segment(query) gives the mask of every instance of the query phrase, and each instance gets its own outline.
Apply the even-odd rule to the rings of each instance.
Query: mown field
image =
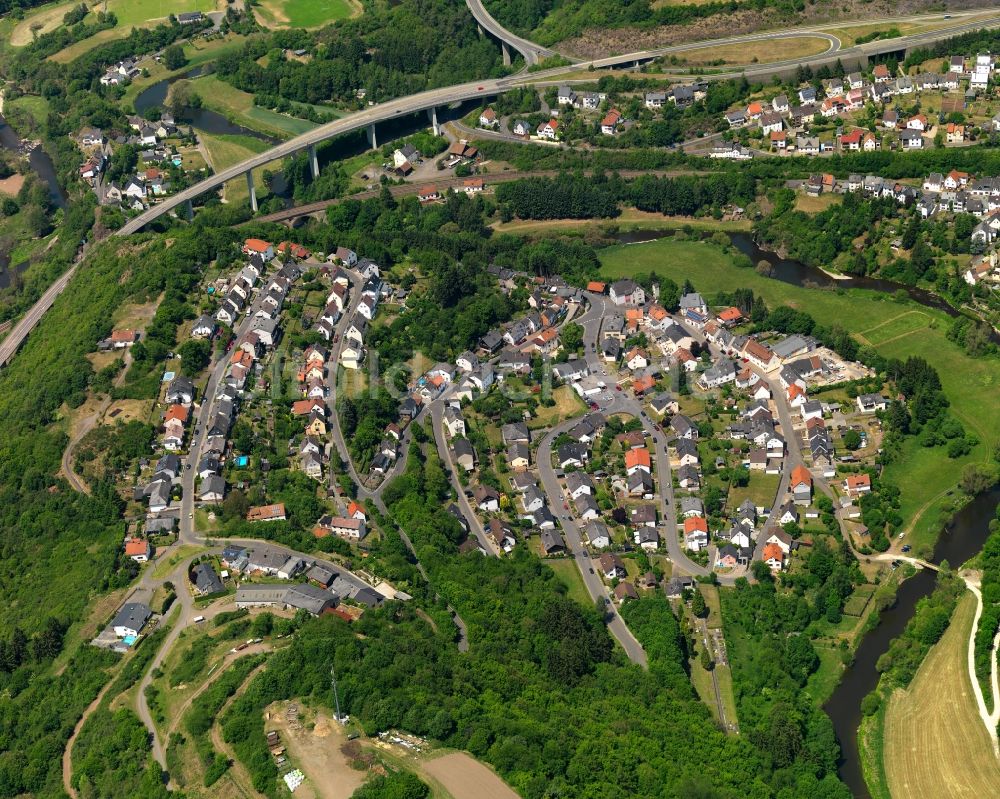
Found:
[[[730,255],[711,243],[662,239],[654,242],[610,247],[600,252],[604,276],[611,278],[654,272],[680,283],[689,278],[697,289],[708,294],[739,287],[751,288],[773,306],[783,304],[808,312],[822,324],[839,324],[886,357],[922,356],[937,369],[955,417],[981,441],[967,457],[949,460],[942,448],[924,449],[913,439],[906,442],[902,456],[887,467],[885,478],[901,487],[901,512],[907,523],[908,541],[916,547],[931,547],[952,507],[952,493],[966,464],[990,461],[1000,428],[1000,405],[994,398],[1000,372],[995,357],[971,358],[945,336],[951,320],[944,312],[872,291],[856,289],[817,290],[784,283],[735,266]]]
[[[897,691],[890,700],[886,714],[884,732],[884,757],[886,774],[891,795],[896,799],[911,797],[934,797],[938,799],[976,799],[996,795],[1000,780],[1000,764],[993,750],[989,736],[979,716],[967,668],[967,645],[975,608],[975,599],[968,593],[960,601],[948,630],[927,656],[907,691]]]
[[[256,6],[255,10],[258,20],[267,27],[296,27],[311,28],[359,15],[363,10],[360,0],[261,0]]]
[[[210,135],[199,131],[199,136],[208,154],[215,171],[220,171],[269,148],[266,142],[249,136],[231,135]],[[227,203],[237,203],[245,201],[249,196],[246,180],[242,177],[225,183],[223,195]],[[254,170],[255,188],[259,200],[267,191],[263,178],[264,168],[262,167]],[[271,165],[272,172],[280,169],[280,165]]]
[[[194,80],[192,84],[196,92],[202,99],[204,107],[217,111],[225,116],[233,122],[263,133],[282,138],[289,138],[303,133],[316,127],[316,123],[278,113],[269,109],[261,108],[253,104],[253,96],[234,87],[213,75],[208,75]]]

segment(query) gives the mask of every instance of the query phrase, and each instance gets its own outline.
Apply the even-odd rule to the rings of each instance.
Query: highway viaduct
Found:
[[[257,206],[252,170],[297,153],[306,152],[314,179],[320,171],[315,146],[325,141],[359,130],[365,130],[372,148],[377,147],[376,125],[400,116],[426,113],[432,128],[438,133],[437,108],[480,98],[485,99],[525,85],[550,85],[564,81],[573,74],[591,69],[635,68],[662,57],[705,47],[810,36],[828,39],[829,48],[817,55],[757,66],[730,72],[699,76],[702,80],[718,80],[743,75],[752,80],[766,80],[774,76],[786,76],[807,65],[815,69],[841,62],[848,69],[864,68],[872,60],[891,54],[904,55],[915,48],[928,46],[960,34],[974,30],[1000,27],[999,13],[994,19],[957,20],[955,25],[938,30],[844,48],[836,37],[821,31],[807,28],[756,34],[684,44],[603,58],[531,73],[486,79],[427,91],[375,105],[320,126],[253,156],[163,200],[126,223],[115,235],[124,236],[137,232],[154,220],[184,205],[189,218],[193,211],[191,202],[200,195],[218,189],[230,180],[245,177],[248,183],[253,209]],[[506,31],[485,12],[480,0],[466,0],[479,23],[488,33],[536,62],[550,51]]]

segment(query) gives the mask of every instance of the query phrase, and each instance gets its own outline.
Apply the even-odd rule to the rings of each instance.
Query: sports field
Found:
[[[360,15],[363,10],[360,0],[260,0],[255,9],[258,20],[267,27],[277,28],[292,27],[310,28]]]
[[[897,691],[890,700],[886,714],[884,734],[884,761],[889,788],[894,799],[907,799],[911,797],[933,797],[937,799],[979,799],[997,794],[1000,783],[1000,765],[978,713],[967,668],[967,645],[975,608],[975,599],[967,593],[959,603],[950,626],[938,644],[932,648],[907,691]]]
[[[941,448],[921,448],[914,438],[906,441],[903,455],[887,466],[885,477],[901,488],[901,514],[910,526],[906,539],[916,547],[932,545],[940,529],[940,515],[951,507],[951,494],[966,464],[991,461],[991,452],[1000,432],[1000,405],[995,399],[999,373],[996,357],[971,358],[945,336],[951,319],[943,312],[908,301],[901,302],[884,293],[855,289],[821,290],[797,286],[759,275],[754,269],[736,267],[729,254],[709,242],[663,239],[650,243],[613,246],[600,251],[603,275],[610,278],[653,272],[669,277],[679,284],[687,279],[710,297],[721,288],[746,287],[761,295],[770,306],[784,304],[810,313],[820,324],[840,324],[864,343],[869,343],[883,356],[904,359],[912,355],[924,358],[937,369],[953,413],[980,442],[967,457],[949,460]]]
[[[864,342],[877,346],[908,336],[918,331],[926,329],[933,320],[930,315],[918,310],[908,310],[879,322],[871,328],[858,332],[858,338]]]

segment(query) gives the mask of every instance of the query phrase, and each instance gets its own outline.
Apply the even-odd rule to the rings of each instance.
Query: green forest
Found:
[[[425,457],[415,443],[406,471],[387,491],[393,520],[407,530],[436,588],[468,624],[470,650],[460,655],[449,633],[436,633],[408,604],[388,603],[352,627],[327,617],[307,622],[291,647],[276,654],[222,719],[224,734],[254,778],[256,788],[273,795],[276,773],[265,745],[260,709],[281,698],[308,697],[332,707],[329,666],[336,667],[341,704],[369,733],[396,726],[466,750],[490,763],[523,797],[604,797],[609,783],[617,785],[625,795],[640,797],[847,796],[831,771],[837,752],[832,737],[802,732],[810,744],[786,751],[779,742],[788,730],[770,721],[761,725],[762,740],[773,741],[774,754],[763,752],[746,737],[723,736],[694,694],[684,667],[686,656],[678,622],[665,599],[638,603],[627,611],[651,657],[648,672],[630,664],[615,649],[595,610],[584,610],[565,596],[566,588],[543,564],[520,548],[514,558],[502,561],[455,553],[461,530],[440,508],[449,488],[430,450]]]
[[[256,95],[258,104],[274,108],[282,102],[358,105],[358,89],[364,89],[366,100],[380,101],[446,85],[505,74],[499,47],[486,37],[481,37],[463,0],[402,0],[398,3],[369,5],[363,15],[313,32],[292,29],[252,37],[241,49],[220,57],[216,65],[218,75],[236,87]],[[308,63],[283,57],[283,51],[305,49],[312,54]],[[267,66],[260,66],[256,60],[267,54]]]

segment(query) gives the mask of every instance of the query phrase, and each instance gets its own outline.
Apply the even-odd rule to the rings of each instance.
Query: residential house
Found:
[[[615,553],[603,553],[599,559],[599,565],[602,573],[606,580],[624,579],[627,575],[627,572],[621,559]]]
[[[870,475],[866,474],[847,475],[842,484],[842,487],[849,497],[857,497],[871,492],[872,488]]]
[[[685,544],[686,548],[692,551],[700,551],[708,546],[708,528],[706,519],[702,516],[690,516],[684,520],[683,527]]]
[[[606,525],[599,521],[591,521],[585,525],[584,530],[588,542],[591,547],[597,549],[605,549],[611,545],[611,539],[610,534]]]

